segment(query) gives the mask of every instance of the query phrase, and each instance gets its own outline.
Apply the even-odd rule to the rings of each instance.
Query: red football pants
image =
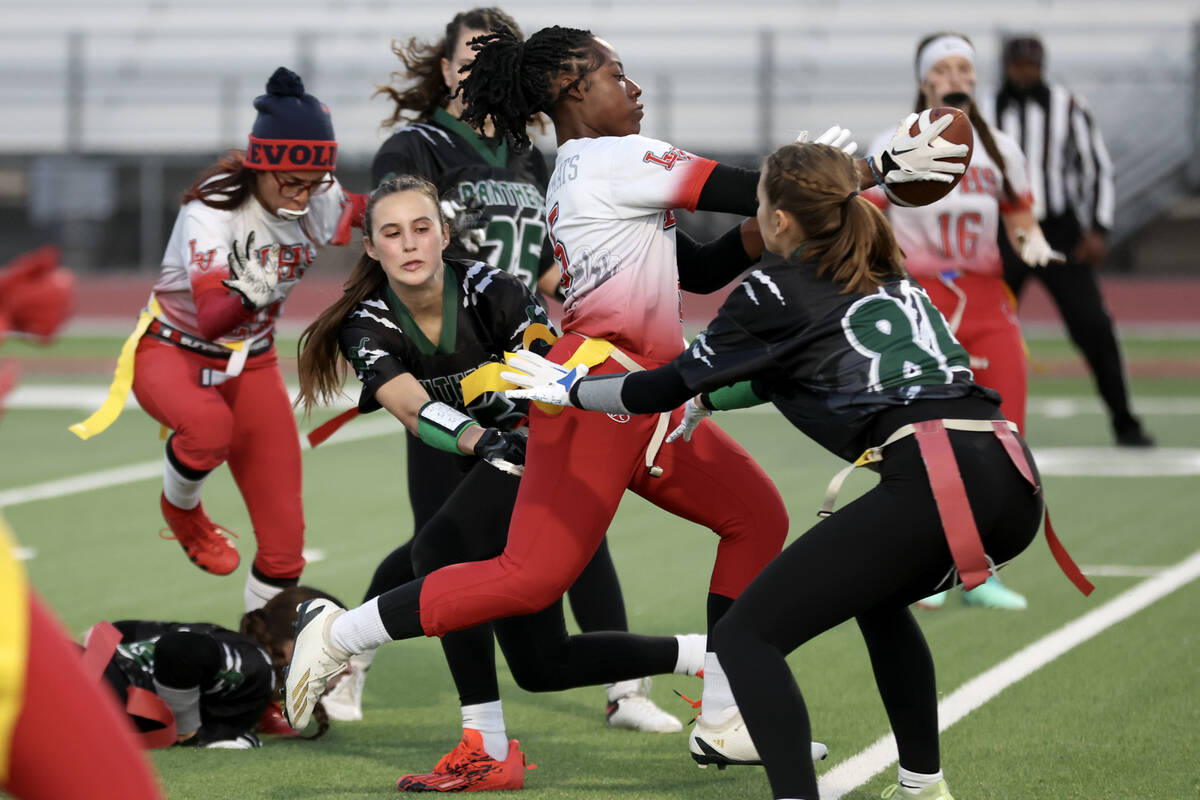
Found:
[[[89,798],[119,800],[155,800],[161,797],[152,772],[137,743],[131,721],[117,704],[116,697],[102,677],[86,675],[82,666],[80,649],[69,641],[37,596],[30,592],[30,638],[23,704],[14,732],[10,756],[10,776],[2,790],[21,800],[59,800],[63,798]]]
[[[782,498],[768,476],[734,440],[709,420],[699,426],[688,443],[681,439],[662,446],[655,462],[665,470],[661,478],[650,477],[644,461],[646,448],[657,422],[657,415],[611,415],[568,408],[554,416],[532,407],[526,461],[504,552],[495,559],[453,565],[433,572],[425,578],[419,599],[421,623],[426,635],[440,635],[493,619],[538,612],[562,596],[583,570],[602,541],[626,488],[667,511],[709,528],[720,536],[709,592],[735,599],[760,570],[780,552],[789,524]],[[561,364],[583,340],[567,335],[556,344],[548,358]],[[596,375],[624,371],[610,359],[591,371]],[[648,369],[663,363],[637,358]],[[672,427],[678,424],[682,411],[672,413]]]
[[[1006,418],[1016,423],[1023,434],[1027,395],[1027,367],[1024,345],[1010,295],[1001,278],[964,273],[953,282],[966,296],[966,305],[956,337],[971,356],[987,360],[987,368],[973,368],[975,383],[998,391],[1002,398],[1001,410]],[[935,278],[920,278],[919,282],[939,310],[949,320],[961,301],[951,290]]]
[[[304,527],[301,480],[301,455],[297,427],[274,349],[248,359],[241,374],[217,386],[200,386],[201,369],[225,370],[226,361],[202,355],[144,336],[137,347],[133,388],[139,403],[154,419],[176,432],[171,447],[181,463],[196,470],[210,470],[227,461],[248,509],[258,546],[253,566],[269,578],[298,578],[305,563],[302,555]]]

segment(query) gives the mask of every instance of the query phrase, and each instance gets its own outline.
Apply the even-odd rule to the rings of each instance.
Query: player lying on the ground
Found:
[[[244,614],[237,633],[214,624],[129,620],[112,623],[122,636],[104,670],[104,676],[136,725],[157,746],[177,745],[233,749],[247,749],[262,746],[256,733],[292,735],[299,733],[285,723],[278,704],[283,692],[283,668],[292,654],[297,604],[318,597],[334,601],[330,595],[309,587],[297,586],[286,589],[261,608]],[[316,711],[319,727],[314,739],[329,727],[322,708]],[[146,698],[142,693],[156,694],[162,705]],[[167,741],[154,733],[167,730]]]

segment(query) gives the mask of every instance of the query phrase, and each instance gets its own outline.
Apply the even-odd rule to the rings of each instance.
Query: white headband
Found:
[[[944,35],[936,38],[927,43],[920,51],[917,58],[917,80],[922,81],[932,68],[941,60],[950,56],[960,56],[965,58],[974,65],[975,52],[972,46],[961,37],[952,35]]]

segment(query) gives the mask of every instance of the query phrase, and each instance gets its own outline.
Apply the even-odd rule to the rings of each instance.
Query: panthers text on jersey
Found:
[[[485,239],[478,253],[467,253],[460,242],[453,239],[446,255],[452,258],[476,259],[513,274],[532,288],[554,262],[545,236],[544,199],[548,176],[543,154],[532,148],[526,153],[513,153],[507,143],[483,138],[470,127],[440,108],[429,121],[411,123],[397,131],[381,146],[372,165],[372,186],[378,186],[384,179],[402,174],[418,174],[434,183],[443,199],[453,199],[466,204],[481,202],[486,218]]]

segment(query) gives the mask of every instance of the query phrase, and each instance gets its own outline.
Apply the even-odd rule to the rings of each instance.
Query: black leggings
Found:
[[[498,700],[493,631],[518,685],[528,691],[551,691],[672,672],[679,652],[675,637],[648,637],[619,632],[626,623],[617,585],[619,616],[595,612],[587,622],[610,627],[576,636],[568,636],[561,599],[537,614],[499,620],[442,636],[443,649],[463,706]],[[452,564],[495,557],[503,551],[520,480],[480,461],[466,474],[441,507],[402,550],[406,550],[416,577]],[[615,584],[615,573],[607,549],[603,549],[576,583],[598,599]],[[394,587],[377,580],[371,586],[382,592]],[[614,607],[611,600],[597,604],[586,603],[586,608]],[[388,609],[381,604],[380,613],[391,632]],[[579,607],[572,587],[572,607]],[[395,551],[388,559],[399,559]]]
[[[851,618],[856,619],[868,649],[876,682],[898,745],[900,765],[920,773],[935,773],[939,768],[936,684],[932,656],[908,605],[942,587],[953,564],[915,438],[909,437],[887,447],[878,485],[802,535],[760,573],[714,629],[712,645],[725,670],[765,768],[775,797],[817,798],[817,783],[809,752],[811,733],[805,703],[784,657],[806,641]],[[986,552],[998,565],[1024,550],[1038,531],[1042,497],[1021,477],[992,433],[948,432]]]

